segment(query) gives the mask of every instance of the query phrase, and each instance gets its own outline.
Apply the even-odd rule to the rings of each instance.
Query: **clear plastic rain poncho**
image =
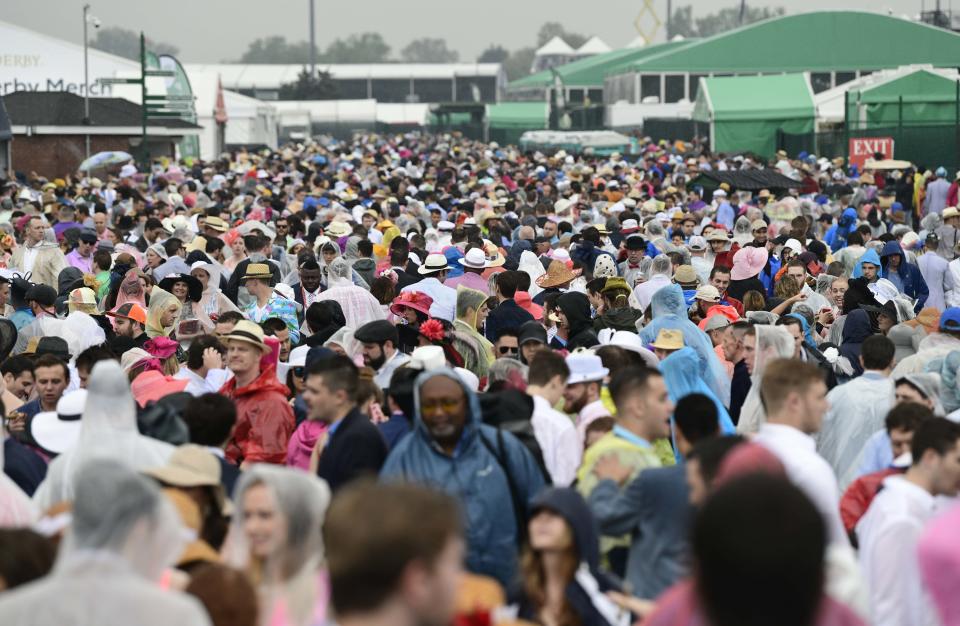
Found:
[[[817,439],[817,451],[832,467],[842,490],[859,475],[859,462],[864,446],[877,431],[883,429],[886,416],[895,403],[893,380],[886,376],[878,376],[874,373],[866,373],[832,389],[827,396],[830,406],[824,417]]]
[[[702,379],[725,407],[730,404],[730,382],[722,365],[719,360],[708,335],[689,320],[682,291],[679,285],[673,284],[660,289],[652,296],[650,305],[653,318],[649,324],[640,331],[640,337],[644,344],[649,344],[655,341],[660,329],[676,329],[682,332],[685,346],[691,347],[698,355],[698,372]],[[657,265],[662,256],[658,256],[655,260],[651,272],[655,274],[662,272],[663,268]],[[668,262],[670,258],[663,256]]]
[[[369,291],[355,285],[352,280],[353,271],[348,261],[340,257],[336,257],[327,268],[328,288],[317,297],[316,301],[333,300],[339,302],[347,322],[347,326],[355,330],[366,323],[372,321],[385,319],[385,314],[379,302]]]
[[[51,316],[44,316],[27,325],[20,331],[14,353],[19,353],[26,349],[31,337],[61,337],[67,342],[69,353],[74,357],[90,346],[102,344],[105,340],[105,334],[103,330],[91,316],[84,312],[76,311],[62,319]]]
[[[236,568],[250,572],[258,577],[262,623],[296,626],[324,623],[328,591],[321,579],[321,568],[324,558],[322,535],[322,525],[331,496],[327,483],[314,475],[292,468],[259,464],[244,472],[235,489],[233,499],[238,511],[233,517],[227,543],[224,549],[226,562]],[[244,530],[243,508],[246,492],[258,485],[264,485],[272,496],[277,511],[285,526],[285,539],[272,555],[262,560],[253,555]]]
[[[174,449],[170,444],[141,435],[138,431],[135,405],[127,377],[118,362],[110,360],[98,362],[94,367],[89,379],[87,400],[82,416],[78,442],[73,448],[55,458],[49,465],[46,477],[32,498],[42,511],[60,502],[73,500],[76,474],[83,465],[93,459],[105,458],[121,462],[136,470],[165,465]]]
[[[795,350],[794,338],[783,326],[773,326],[759,325],[754,327],[756,334],[755,358],[751,378],[751,387],[744,402],[737,427],[737,431],[742,434],[755,434],[766,420],[766,416],[760,395],[762,377],[766,367],[771,361],[782,358],[792,358]]]
[[[27,626],[46,626],[52,624],[70,624],[74,626],[125,626],[131,624],[146,626],[206,626],[209,620],[202,606],[190,597],[163,589],[158,583],[164,571],[173,565],[189,538],[174,508],[163,496],[154,482],[121,463],[101,459],[88,462],[72,477],[76,483],[76,494],[71,513],[72,522],[60,547],[52,574],[30,585],[4,593],[0,602],[0,623]]]
[[[519,261],[518,270],[527,273],[530,277],[530,286],[528,290],[532,298],[544,290],[535,283],[538,278],[546,273],[545,268],[535,253],[526,249],[521,253]]]

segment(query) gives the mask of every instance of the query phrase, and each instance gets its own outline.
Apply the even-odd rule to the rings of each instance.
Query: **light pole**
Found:
[[[309,0],[309,14],[310,26],[309,30],[310,38],[310,71],[311,77],[316,77],[316,50],[315,27],[315,13],[314,0]]]
[[[83,9],[83,34],[84,66],[84,118],[83,122],[85,126],[90,126],[89,89],[88,54],[88,25],[90,4],[84,4]],[[89,128],[85,138],[85,158],[89,159],[91,150]]]

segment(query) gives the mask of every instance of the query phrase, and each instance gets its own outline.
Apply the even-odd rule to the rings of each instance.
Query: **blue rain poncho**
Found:
[[[687,316],[684,298],[680,286],[673,284],[658,290],[651,298],[652,321],[640,331],[640,337],[644,344],[649,344],[655,341],[660,329],[676,329],[682,332],[685,346],[692,348],[698,356],[698,366],[696,371],[717,399],[726,407],[730,403],[730,382],[723,367],[714,351],[712,343],[707,334],[690,321]]]
[[[663,376],[671,402],[675,404],[681,399],[692,394],[701,394],[713,401],[717,411],[719,426],[721,433],[726,435],[735,433],[735,427],[726,408],[698,373],[699,361],[697,353],[690,347],[685,347],[667,356],[658,366]],[[671,436],[677,461],[681,460],[677,450],[674,428],[674,418],[671,414]]]

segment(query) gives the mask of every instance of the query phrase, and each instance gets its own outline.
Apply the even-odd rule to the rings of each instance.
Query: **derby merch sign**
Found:
[[[862,168],[866,160],[874,158],[874,153],[882,153],[884,159],[892,159],[894,155],[894,141],[892,137],[851,137],[849,140],[849,164]]]
[[[41,92],[48,92],[52,91],[73,93],[82,96],[86,95],[88,88],[90,97],[110,97],[112,93],[112,86],[100,84],[92,81],[87,86],[82,82],[72,82],[64,77],[50,78],[39,80],[24,80],[14,77],[13,79],[0,82],[0,96],[20,91]]]

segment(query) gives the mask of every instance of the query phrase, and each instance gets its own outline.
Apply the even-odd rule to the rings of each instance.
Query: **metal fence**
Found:
[[[845,128],[816,133],[794,134],[778,131],[777,146],[792,156],[804,152],[830,158],[839,157],[849,158],[850,139],[861,138],[892,138],[894,143],[893,150],[894,158],[910,161],[920,167],[932,169],[942,165],[952,172],[960,170],[960,124],[911,124],[877,128]]]

